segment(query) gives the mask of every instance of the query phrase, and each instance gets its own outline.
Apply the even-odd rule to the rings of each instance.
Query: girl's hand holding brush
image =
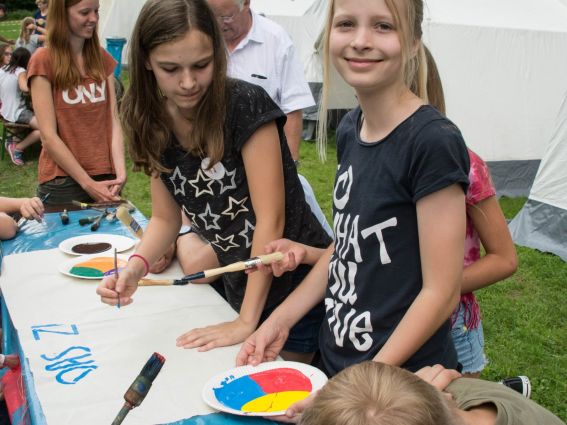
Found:
[[[138,282],[147,272],[145,263],[136,256],[131,258],[126,269],[120,270],[119,277],[114,274],[105,277],[98,287],[96,292],[101,298],[102,302],[115,307],[118,303],[118,298],[120,295],[120,305],[125,306],[131,304],[133,300],[132,296],[138,288]]]
[[[41,222],[44,214],[44,207],[42,201],[37,197],[32,197],[34,198],[25,199],[22,203],[20,207],[20,214],[24,217],[28,219],[34,219],[39,222]]]

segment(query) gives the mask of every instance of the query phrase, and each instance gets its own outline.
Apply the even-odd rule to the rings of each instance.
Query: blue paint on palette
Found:
[[[265,394],[260,385],[248,376],[244,376],[229,382],[226,380],[221,383],[221,387],[213,389],[216,398],[219,402],[228,407],[237,410],[241,410],[242,407],[251,400],[264,396]]]

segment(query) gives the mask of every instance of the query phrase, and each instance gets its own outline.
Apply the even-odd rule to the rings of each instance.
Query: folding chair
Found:
[[[0,159],[4,161],[5,151],[5,143],[9,137],[17,137],[23,140],[32,129],[28,124],[16,123],[11,122],[7,121],[0,115],[0,122],[2,125],[2,130],[0,144],[0,152],[1,150]]]

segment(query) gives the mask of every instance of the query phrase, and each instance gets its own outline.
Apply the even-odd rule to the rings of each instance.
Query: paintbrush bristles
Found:
[[[117,208],[116,213],[117,218],[124,224],[133,235],[140,239],[142,238],[143,234],[143,230],[141,227],[128,211],[127,207],[121,206]]]
[[[155,378],[161,369],[165,361],[165,358],[155,351],[143,368],[140,374],[145,377],[152,382]]]

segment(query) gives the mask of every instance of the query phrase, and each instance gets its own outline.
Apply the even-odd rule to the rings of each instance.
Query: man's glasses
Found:
[[[216,16],[216,19],[220,22],[227,24],[232,23],[239,12],[236,12],[229,16]]]
[[[9,57],[13,56],[12,55],[12,52],[4,52],[3,55]]]

